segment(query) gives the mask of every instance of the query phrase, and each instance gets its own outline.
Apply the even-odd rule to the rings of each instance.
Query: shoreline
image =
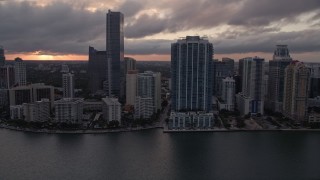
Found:
[[[3,125],[0,125],[0,128],[14,131],[27,132],[34,133],[53,134],[101,134],[114,133],[131,132],[147,130],[154,129],[159,129],[163,127],[148,127],[142,128],[144,127],[139,128],[121,129],[117,129],[109,130],[111,129],[92,130],[57,130],[39,129],[26,129],[15,127]]]
[[[279,132],[320,132],[320,129],[268,129],[253,130],[243,129],[210,129],[188,130],[169,130],[163,127],[156,126],[152,127],[129,128],[125,129],[117,129],[109,130],[111,129],[95,130],[59,130],[37,129],[25,129],[9,126],[4,125],[0,125],[0,128],[10,130],[24,132],[36,133],[51,134],[100,134],[115,133],[119,133],[132,132],[149,130],[154,129],[163,129],[163,133],[200,133],[198,132],[205,133],[226,132]]]

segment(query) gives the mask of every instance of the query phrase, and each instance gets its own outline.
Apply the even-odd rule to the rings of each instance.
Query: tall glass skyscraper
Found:
[[[269,61],[269,68],[268,87],[267,104],[267,108],[273,111],[280,112],[282,111],[282,107],[284,90],[284,84],[285,68],[292,62],[287,45],[277,45],[276,49],[274,53],[273,60]]]
[[[111,78],[111,82],[108,88],[111,89],[111,94],[115,96],[120,97],[121,86],[123,85],[124,81],[124,74],[120,73],[122,72],[121,65],[124,59],[124,33],[123,29],[124,21],[124,17],[122,13],[120,12],[113,12],[109,10],[106,16],[106,50],[109,57],[107,59],[111,61],[110,64]]]
[[[175,111],[205,111],[207,112],[211,110],[212,86],[212,71],[213,65],[212,61],[213,51],[213,45],[206,40],[201,38],[197,36],[187,36],[186,39],[182,39],[177,42],[172,44],[171,51],[171,59],[172,81],[172,109]]]
[[[249,57],[247,58],[241,59],[241,64],[242,70],[241,74],[242,78],[241,82],[242,84],[242,88],[241,93],[237,94],[238,109],[242,115],[249,114],[247,113],[255,114],[259,114],[257,113],[263,114],[264,112],[264,94],[263,90],[264,64],[264,59],[257,57]]]
[[[195,127],[208,128],[213,125],[213,114],[205,114],[212,111],[212,107],[213,79],[213,45],[207,39],[201,38],[198,36],[187,36],[186,38],[178,40],[177,42],[172,44],[171,49],[171,62],[172,94],[172,102],[171,106],[173,114],[171,114],[171,125],[174,129],[178,128]]]

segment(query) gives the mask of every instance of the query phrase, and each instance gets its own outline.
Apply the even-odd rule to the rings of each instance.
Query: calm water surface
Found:
[[[274,132],[197,133],[163,134],[161,129],[137,132],[91,135],[62,135],[26,133],[0,129],[0,179],[6,180],[31,179],[132,179],[142,180],[147,179],[241,179],[282,179],[320,179],[320,133],[314,132],[288,132],[284,133]]]

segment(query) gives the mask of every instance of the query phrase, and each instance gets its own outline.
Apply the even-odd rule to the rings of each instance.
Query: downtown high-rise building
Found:
[[[242,115],[251,114],[263,114],[264,112],[264,86],[263,88],[264,81],[263,83],[264,75],[264,59],[257,57],[250,57],[242,59],[241,60],[241,68],[242,66],[241,73],[241,78],[242,88],[241,92],[237,95],[237,103],[238,109]]]
[[[2,109],[8,107],[9,101],[9,97],[8,92],[9,94],[9,89],[13,87],[15,83],[15,74],[14,67],[9,65],[5,65],[0,67],[0,108]]]
[[[285,71],[284,84],[283,107],[282,111],[285,116],[291,119],[296,123],[300,123],[307,120],[308,104],[308,98],[310,78],[310,69],[305,66],[304,63],[297,61],[292,61],[289,66],[286,67]]]
[[[161,73],[157,72],[147,71],[146,72],[137,74],[136,81],[136,94],[134,107],[135,111],[135,118],[150,118],[152,114],[153,114],[161,110]]]
[[[5,65],[5,54],[4,49],[1,45],[0,47],[0,67]]]
[[[37,83],[39,84],[32,84],[25,86],[19,86],[11,88],[9,91],[10,106],[21,105],[24,103],[33,103],[37,101],[41,101],[41,99],[49,99],[50,103],[51,103],[51,107],[53,107],[54,97],[54,87],[52,86],[48,86],[42,83]]]
[[[198,36],[188,36],[179,40],[171,45],[171,68],[172,90],[172,101],[171,108],[172,112],[170,117],[169,128],[175,129],[196,128],[211,128],[213,125],[212,100],[213,86],[213,45],[205,38],[201,38]]]
[[[230,111],[234,111],[235,105],[235,79],[234,81],[233,77],[227,77],[222,80],[222,94],[218,104],[220,110],[224,109]]]
[[[9,65],[5,65],[5,66],[0,67],[0,89],[9,89],[14,86],[15,82],[15,71],[14,66]]]
[[[120,12],[113,12],[109,10],[106,16],[106,42],[107,60],[109,61],[110,67],[108,67],[107,80],[106,84],[107,92],[111,92],[112,96],[121,97],[121,90],[124,83],[125,74],[122,73],[121,63],[123,65],[124,57],[124,29],[123,31],[124,23],[124,15]]]
[[[65,98],[74,98],[74,85],[75,87],[74,78],[74,74],[70,73],[66,73],[68,74],[63,74],[62,76],[62,80],[63,96]]]
[[[282,111],[282,107],[284,91],[284,84],[285,68],[292,62],[292,58],[290,56],[289,50],[287,45],[277,45],[276,49],[273,56],[273,60],[269,60],[269,70],[268,85],[268,89],[266,105],[269,110],[276,112],[280,112]]]
[[[127,72],[133,70],[137,70],[136,67],[136,60],[132,58],[128,57],[125,57],[124,59],[125,63],[124,70],[125,74],[129,73]]]
[[[311,63],[307,65],[306,66],[311,69],[310,84],[310,89],[309,98],[315,98],[320,97],[320,64],[316,63]]]
[[[222,58],[222,61],[214,60],[213,63],[213,95],[218,96],[216,97],[221,97],[222,93],[222,80],[227,77],[233,76],[234,74],[234,60],[229,58]]]
[[[134,106],[136,98],[137,86],[137,77],[138,71],[136,70],[131,70],[127,72],[126,77],[126,105],[129,105]]]
[[[104,85],[105,81],[106,81],[108,64],[106,51],[99,51],[92,47],[89,47],[89,57],[88,68],[89,84],[88,84],[90,92],[92,93],[96,93],[97,91],[101,91],[104,89]]]
[[[25,86],[27,84],[26,79],[26,65],[24,61],[21,58],[17,57],[19,58],[15,58],[14,62],[15,76],[15,85],[20,86]]]
[[[125,99],[125,103],[128,105],[133,105],[134,103],[134,101],[132,97],[136,95],[135,92],[137,92],[133,89],[132,88],[133,84],[134,84],[137,82],[132,80],[134,79],[131,79],[135,77],[136,76],[132,73],[135,72],[136,72],[135,74],[139,73],[138,72],[136,68],[136,60],[132,58],[128,57],[125,57],[124,60],[124,71],[123,73],[125,78],[124,79],[124,85],[120,88],[124,89],[122,91],[126,93],[124,93]],[[128,92],[127,90],[127,85],[130,86],[131,90],[130,88]]]

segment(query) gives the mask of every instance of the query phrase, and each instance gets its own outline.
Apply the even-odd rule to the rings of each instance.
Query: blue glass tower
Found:
[[[211,103],[213,88],[212,84],[213,82],[213,59],[212,61],[213,53],[213,45],[206,39],[201,38],[198,36],[188,36],[184,39],[181,39],[171,45],[171,57],[172,91],[172,110],[176,112],[182,112],[199,111],[208,112],[212,110],[212,103]]]
[[[124,30],[123,32],[124,17],[122,13],[120,12],[113,12],[109,10],[106,16],[106,49],[108,56],[108,61],[112,61],[109,63],[111,67],[108,69],[112,72],[107,74],[111,74],[111,82],[109,87],[111,90],[111,94],[117,97],[120,97],[121,86],[123,86],[124,80],[123,82],[124,76],[121,72],[122,72],[121,64],[123,64],[124,58]]]

